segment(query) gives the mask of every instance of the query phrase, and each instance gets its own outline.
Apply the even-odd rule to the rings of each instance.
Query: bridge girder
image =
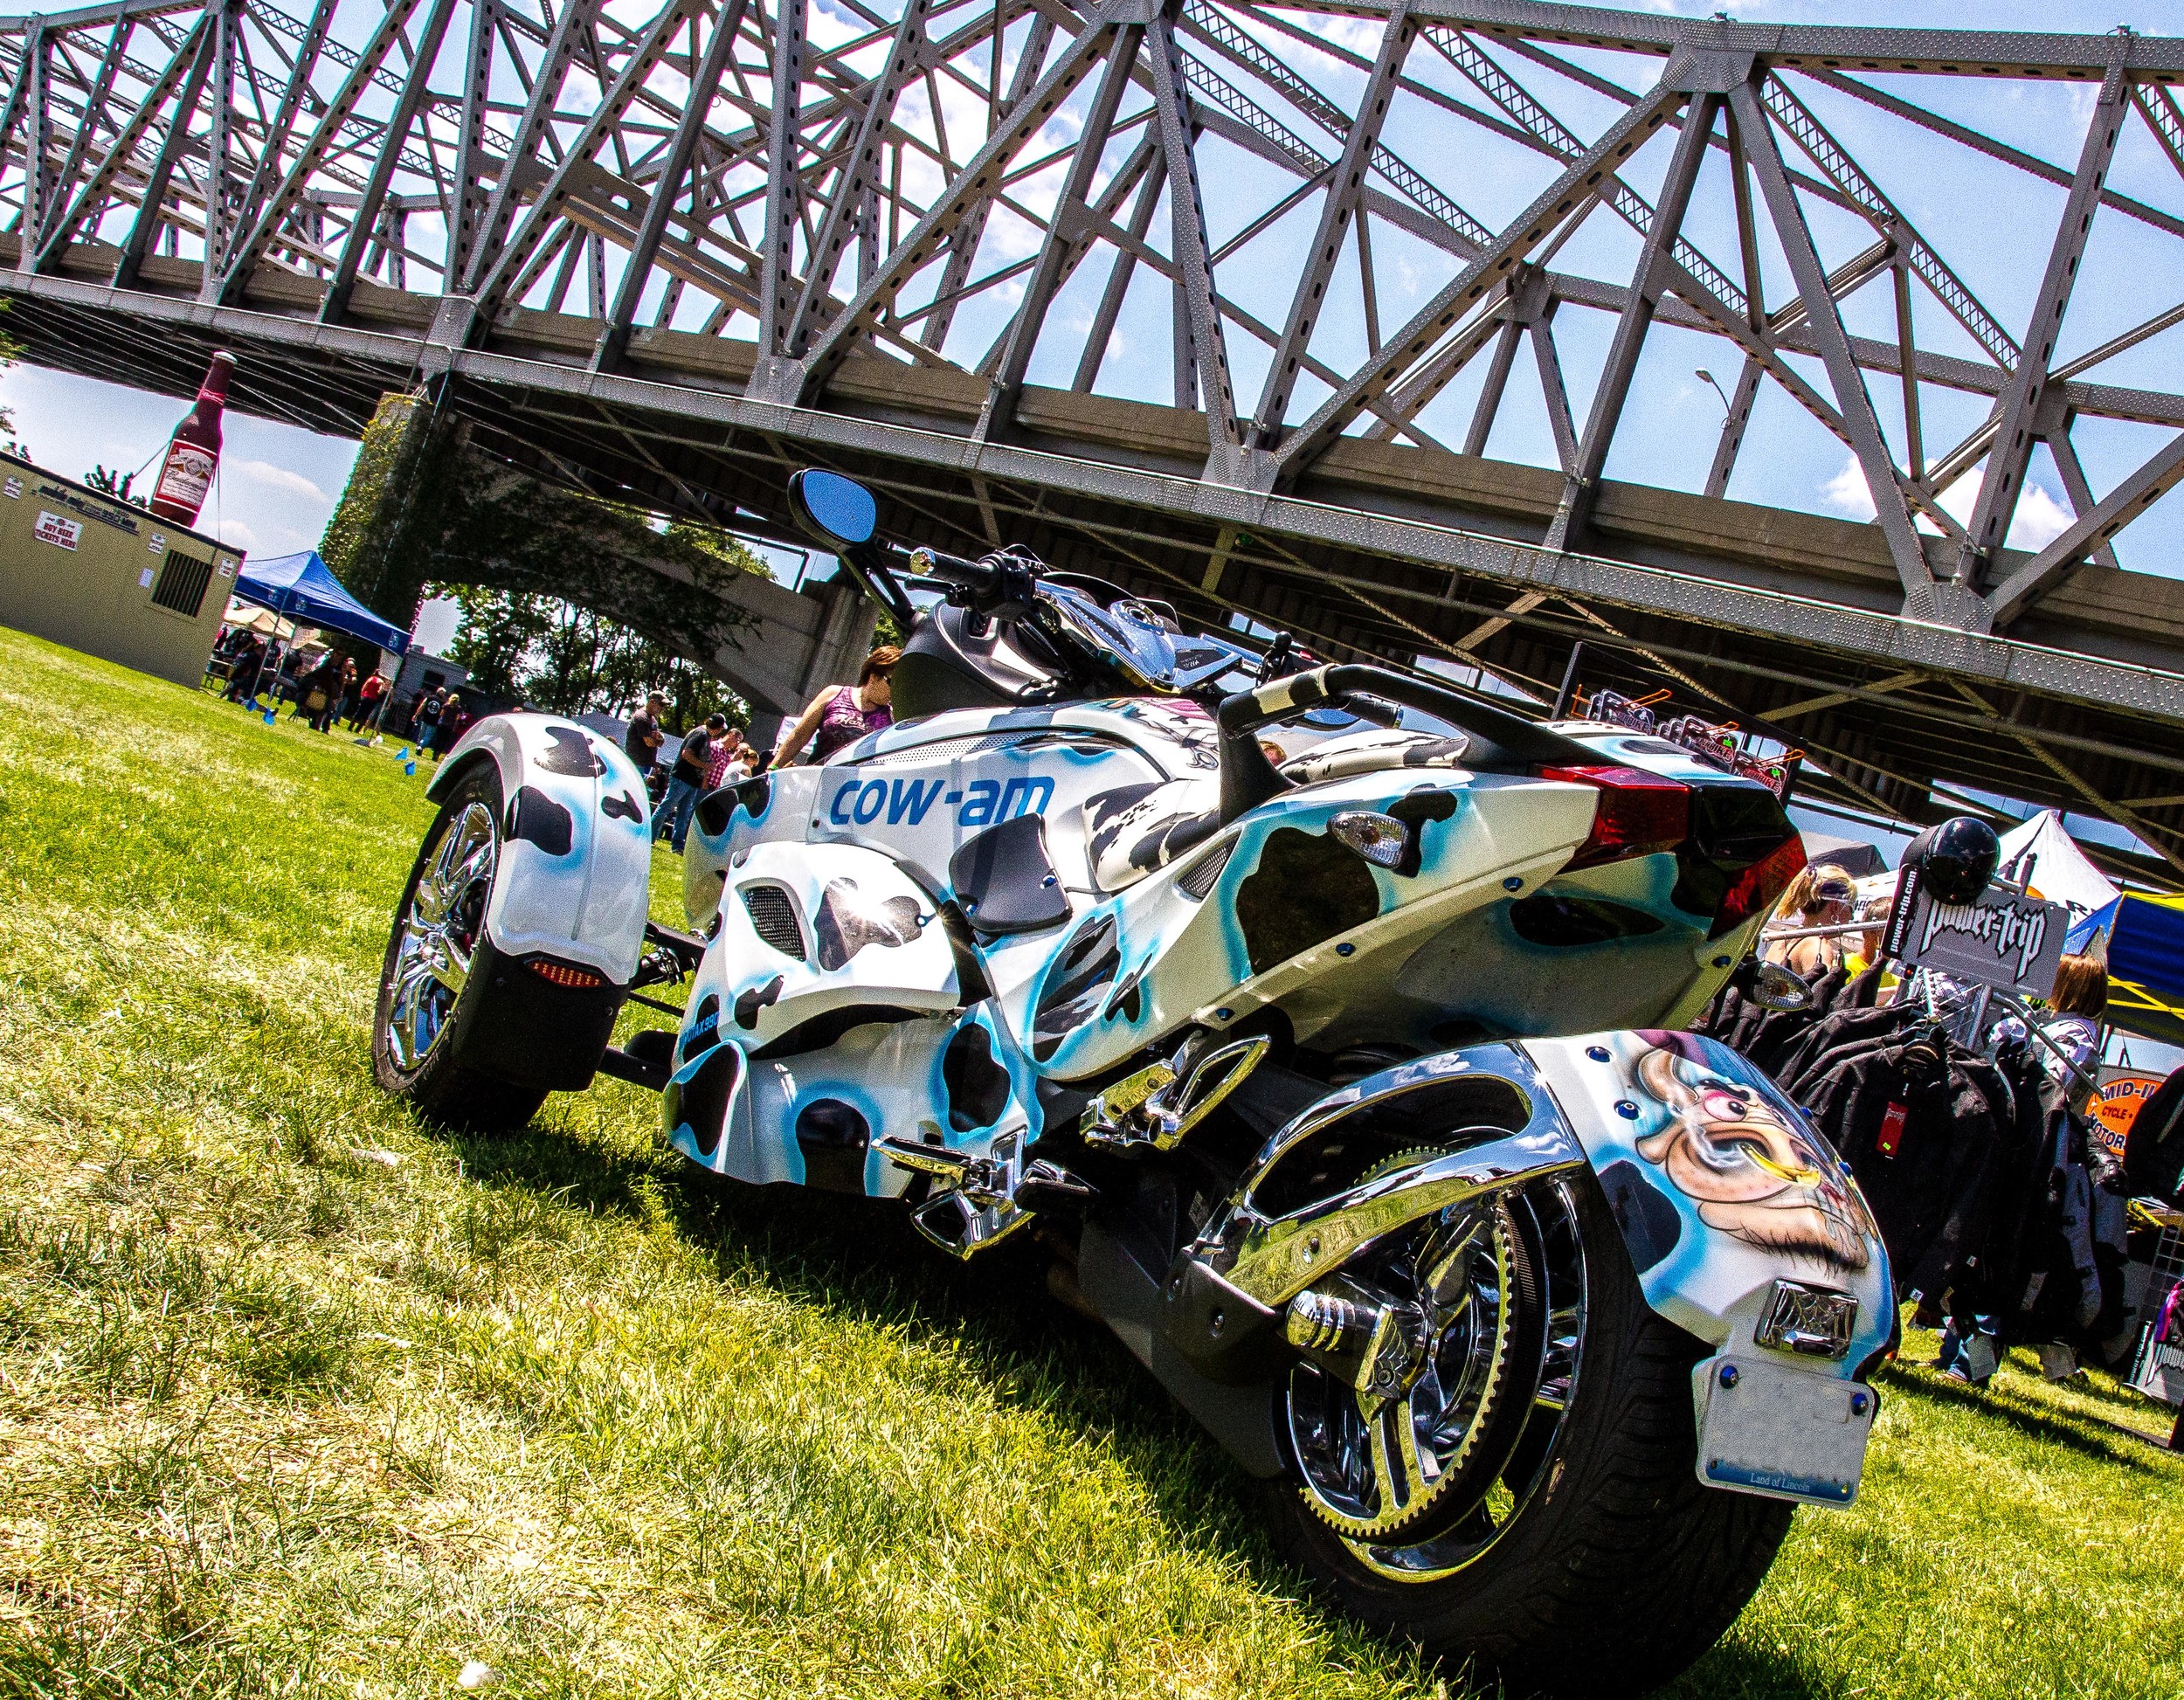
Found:
[[[855,466],[888,493],[902,522],[956,545],[1034,534],[1058,557],[1099,559],[1206,614],[1285,619],[1329,651],[1436,659],[1550,682],[1581,639],[1589,683],[1668,682],[1697,710],[1784,715],[1841,798],[1918,812],[1937,777],[2111,815],[2182,868],[2184,615],[2174,582],[2119,570],[2116,545],[2184,474],[2184,399],[2146,349],[2184,314],[2168,303],[2072,356],[2069,311],[2108,284],[2088,232],[2113,226],[2169,252],[2184,222],[2118,160],[2184,169],[2184,39],[1731,24],[1512,0],[887,0],[818,9],[729,0],[320,0],[301,17],[261,0],[124,0],[0,24],[0,288],[34,360],[122,381],[183,390],[216,342],[243,351],[242,404],[320,429],[358,431],[383,390],[432,380],[507,459],[599,493],[759,526],[779,523],[778,474],[800,457]],[[1694,444],[1689,493],[1608,480],[1667,331],[1709,337],[1740,368],[1727,420]],[[2005,232],[2035,281],[2015,322],[1983,301],[1994,257],[1912,224],[1907,156],[1924,177],[1967,159],[2056,200],[2049,226]],[[1868,527],[1726,501],[1753,411],[1787,396],[1876,502]],[[2082,86],[2063,162],[2042,158],[1937,109],[1945,82]],[[1523,341],[1536,355],[1553,465],[1488,461]],[[2063,487],[2061,532],[2021,551],[2006,542],[2039,453]],[[1585,395],[1566,394],[1568,314],[1607,314],[1609,352]],[[1982,464],[1999,469],[1964,521],[1942,498]]]

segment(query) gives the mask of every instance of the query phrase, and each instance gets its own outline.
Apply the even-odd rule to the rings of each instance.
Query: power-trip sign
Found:
[[[1940,903],[1922,888],[1916,867],[1904,868],[1885,935],[1883,950],[1909,966],[1927,968],[1959,981],[2000,988],[2021,997],[2050,996],[2063,955],[2070,914],[2066,907],[1995,887],[1969,904]]]

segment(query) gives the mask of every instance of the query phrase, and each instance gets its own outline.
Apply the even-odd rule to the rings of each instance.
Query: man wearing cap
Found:
[[[704,726],[687,735],[677,755],[667,795],[655,819],[654,836],[669,835],[674,852],[681,854],[693,810],[703,791],[712,759],[714,741],[725,733],[726,719],[720,712],[709,715]]]

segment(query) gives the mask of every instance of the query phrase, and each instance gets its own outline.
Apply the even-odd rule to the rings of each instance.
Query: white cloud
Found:
[[[241,520],[223,517],[217,523],[213,532],[222,542],[243,550],[247,554],[255,555],[261,552],[259,538],[253,529]]]
[[[225,462],[225,469],[243,479],[281,492],[292,497],[310,501],[323,506],[330,506],[332,500],[321,487],[307,476],[264,460],[247,460]]]
[[[1861,522],[1873,519],[1876,510],[1861,465],[1854,453],[1847,455],[1841,470],[1821,487],[1821,498],[1832,510]]]
[[[2005,544],[2010,549],[2036,552],[2068,528],[2075,519],[2070,508],[2041,484],[2028,480],[2022,489]],[[1856,455],[1848,454],[1839,472],[1821,487],[1821,498],[1828,508],[1855,520],[1871,520],[1876,509]],[[1940,494],[1938,505],[1961,524],[1968,524],[1978,501],[1985,475],[1983,467],[1960,479]],[[1922,514],[1918,520],[1920,529],[1932,536],[1939,530]]]
[[[2022,487],[2004,546],[2015,549],[2036,551],[2068,529],[2075,518],[2069,508],[2042,485],[2028,480]],[[1955,482],[1939,496],[1939,505],[1961,523],[1969,523],[1983,486],[1984,466]]]

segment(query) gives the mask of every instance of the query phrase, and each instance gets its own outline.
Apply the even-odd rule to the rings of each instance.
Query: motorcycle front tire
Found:
[[[1673,1678],[1724,1634],[1763,1579],[1792,1523],[1791,1504],[1699,1483],[1690,1371],[1705,1349],[1648,1307],[1606,1199],[1589,1173],[1570,1185],[1586,1259],[1587,1313],[1575,1393],[1543,1484],[1496,1540],[1463,1568],[1430,1580],[1396,1579],[1372,1567],[1309,1508],[1295,1481],[1268,1484],[1275,1546],[1337,1608],[1476,1680],[1500,1681],[1509,1697],[1640,1695]]]
[[[477,764],[453,790],[425,836],[397,906],[383,965],[374,1017],[372,1054],[375,1076],[382,1088],[410,1103],[423,1120],[462,1132],[511,1132],[528,1124],[545,1101],[546,1088],[517,1083],[473,1066],[467,1054],[477,1050],[487,975],[468,971],[492,953],[483,923],[501,844],[502,801],[497,770],[489,761]],[[405,946],[418,947],[421,920],[420,895],[447,871],[441,867],[452,834],[466,829],[490,833],[486,876],[455,891],[433,891],[449,912],[431,917],[432,946],[452,945],[466,968],[459,991],[437,983],[421,988],[404,984]],[[428,1014],[404,999],[429,1000]],[[429,1018],[429,1037],[423,1037],[420,1022]]]

